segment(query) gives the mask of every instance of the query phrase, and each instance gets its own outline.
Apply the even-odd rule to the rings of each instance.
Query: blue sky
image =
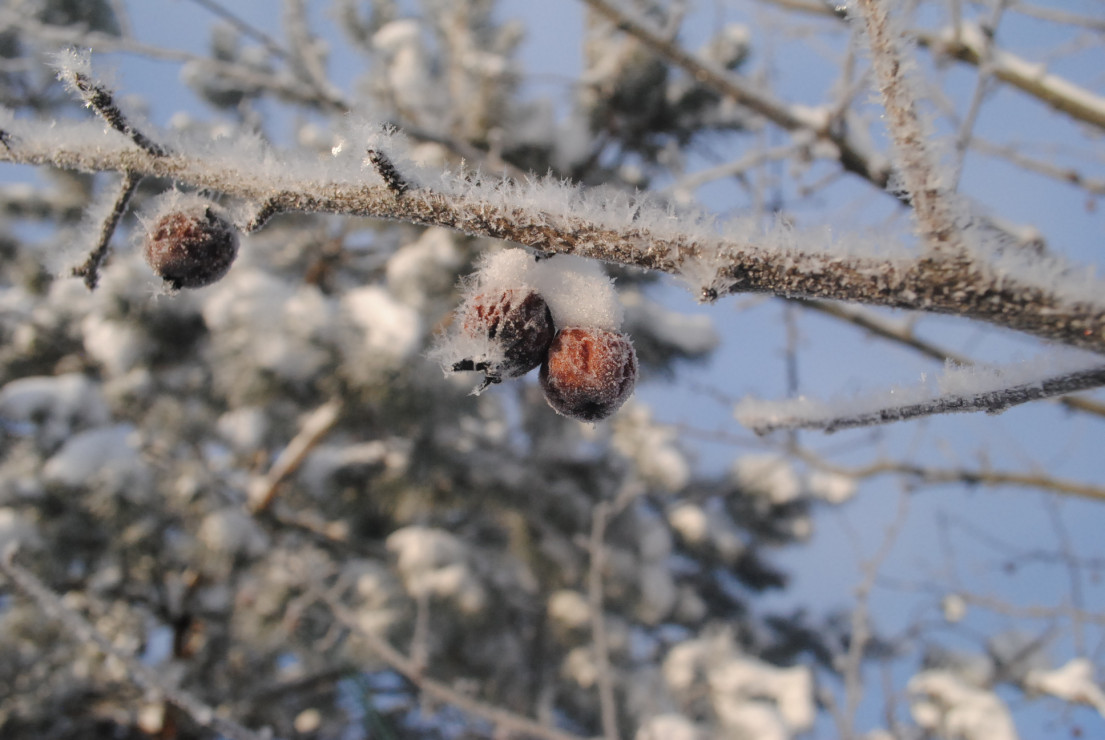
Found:
[[[1060,569],[1030,565],[1010,574],[1000,567],[996,549],[963,525],[941,529],[940,521],[965,522],[1023,549],[1062,552],[1057,520],[1072,551],[1102,558],[1102,506],[1026,490],[922,488],[912,496],[910,516],[884,570],[896,578],[947,583],[950,576],[940,533],[950,531],[958,561],[955,575],[965,588],[996,591],[1024,603],[1061,603],[1072,592]],[[1063,411],[1053,404],[1034,404],[998,416],[964,415],[916,422],[885,430],[803,435],[802,440],[813,448],[841,450],[838,460],[860,462],[876,452],[932,464],[1038,470],[1085,482],[1105,482],[1103,422]],[[642,388],[639,394],[662,420],[725,435],[715,443],[690,434],[684,439],[705,470],[722,472],[736,456],[762,444],[736,424],[727,405],[716,402],[705,389],[718,389],[735,399],[749,393],[775,398],[785,394],[784,305],[774,300],[740,296],[702,307],[674,283],[663,283],[655,293],[674,309],[711,315],[724,337],[712,362]],[[900,490],[888,476],[864,485],[857,500],[837,510],[823,510],[809,545],[778,552],[778,561],[793,569],[793,588],[762,601],[761,608],[786,608],[804,603],[826,608],[848,606],[859,578],[855,550],[872,553],[896,512]],[[1034,224],[1060,252],[1077,262],[1102,265],[1105,209],[1068,187],[979,155],[970,156],[961,189],[1015,222]],[[871,386],[914,381],[921,372],[938,372],[937,365],[821,317],[801,316],[797,325],[801,353],[798,368],[802,393],[830,395]],[[753,66],[777,77],[782,98],[814,104],[822,101],[847,33],[780,40],[770,34],[774,17],[761,3],[715,0],[691,17],[684,40],[691,48],[706,40],[718,22],[743,22],[765,32],[755,34]],[[582,5],[574,0],[500,2],[500,16],[524,20],[529,32],[519,53],[528,97],[548,97],[563,110],[569,105],[580,66]],[[1056,147],[1031,154],[1081,166],[1103,177],[1099,135],[1097,160],[1067,150],[1080,128],[1018,92],[998,88],[987,101],[977,131],[999,143],[1046,138]],[[149,118],[161,126],[178,110],[211,116],[179,81],[179,64],[113,55],[101,61],[114,69],[119,89],[149,102]],[[147,43],[185,49],[206,49],[212,16],[188,0],[129,2],[135,35]],[[907,218],[891,199],[859,183],[838,188],[795,212],[804,224],[829,224],[839,231],[865,224],[893,224],[908,234]],[[1029,356],[1043,350],[1040,344],[953,318],[925,318],[920,331],[952,349],[995,361]],[[999,40],[1038,61],[1049,60],[1065,37],[1059,27],[1009,13],[1000,28]],[[879,589],[874,600],[876,620],[888,629],[897,629],[934,599]],[[1105,83],[1105,54],[1100,45],[1056,60],[1053,69],[1100,91]],[[333,31],[332,21],[318,10],[315,25],[332,43],[331,78],[346,90],[365,64]],[[272,0],[241,0],[224,4],[256,27],[280,38],[280,13]],[[975,87],[973,71],[950,63],[934,71],[949,99],[961,109]],[[749,207],[738,188],[720,182],[703,190],[702,205],[719,213]],[[1085,607],[1105,612],[1105,587],[1088,579],[1082,584]],[[1051,6],[1101,17],[1100,2],[1052,2]],[[972,613],[973,626],[988,632],[1003,626],[1002,618]],[[1045,737],[1044,715],[1032,712],[1024,737]],[[745,141],[721,143],[715,149],[724,156],[739,156]],[[1056,642],[1056,661],[1069,657],[1074,647],[1068,638]],[[1085,646],[1102,666],[1102,643]]]

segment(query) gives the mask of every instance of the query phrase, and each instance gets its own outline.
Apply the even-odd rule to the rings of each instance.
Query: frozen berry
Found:
[[[545,357],[555,331],[549,309],[545,301],[538,293],[528,289],[506,289],[499,291],[478,294],[468,300],[462,310],[461,329],[464,335],[470,338],[489,342],[486,356],[462,360],[455,369],[483,370],[490,382],[518,377],[537,367]]]
[[[168,211],[155,220],[147,232],[143,246],[144,257],[155,273],[174,289],[203,287],[217,281],[226,274],[235,258],[238,250],[238,234],[234,226],[210,203],[197,206],[193,203],[181,209]]]
[[[582,421],[599,421],[612,415],[630,396],[635,385],[637,373],[637,359],[632,343],[627,335],[602,329],[577,327],[560,330],[555,336],[540,371],[540,381],[549,405],[560,414]]]

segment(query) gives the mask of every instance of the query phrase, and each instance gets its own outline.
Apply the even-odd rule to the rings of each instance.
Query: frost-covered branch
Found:
[[[132,196],[142,178],[130,172],[125,172],[111,209],[103,221],[96,244],[90,252],[85,262],[72,270],[73,277],[81,277],[90,290],[95,289],[98,283],[100,268],[110,252],[110,241],[120,220],[126,211]]]
[[[167,155],[168,151],[148,137],[131,123],[129,119],[116,104],[113,93],[107,86],[91,77],[90,58],[87,53],[82,54],[74,51],[67,51],[58,56],[58,78],[79,95],[86,105],[92,109],[112,128],[128,137],[139,147],[152,156],[159,157]]]
[[[859,0],[857,6],[863,19],[879,89],[881,93],[889,132],[894,145],[895,162],[902,184],[909,194],[918,228],[932,250],[962,254],[966,252],[959,233],[960,224],[948,182],[939,168],[937,159],[929,144],[934,136],[924,123],[918,109],[919,98],[912,75],[913,60],[909,57],[903,30],[897,26],[883,0]]]
[[[920,354],[942,363],[950,362],[958,366],[970,366],[976,363],[968,356],[920,337],[914,330],[913,322],[895,321],[877,315],[874,311],[827,301],[807,301],[799,301],[803,307],[851,324],[871,334],[899,345],[914,350]],[[1105,404],[1083,396],[1063,396],[1055,400],[1070,409],[1105,417]]]
[[[1105,291],[1087,270],[1079,271],[1056,260],[1046,261],[1008,254],[986,266],[959,259],[916,258],[900,249],[878,257],[880,247],[860,239],[834,240],[824,232],[799,233],[781,225],[767,232],[747,221],[717,227],[641,201],[616,199],[556,182],[538,181],[519,183],[428,173],[413,179],[421,186],[400,196],[348,155],[323,163],[312,157],[279,156],[251,140],[191,145],[189,152],[158,158],[88,125],[44,127],[34,121],[12,120],[0,126],[14,132],[20,145],[0,152],[0,161],[44,165],[87,171],[134,171],[229,195],[247,203],[264,204],[267,214],[293,211],[335,213],[442,226],[469,234],[507,240],[550,253],[572,254],[681,276],[707,299],[739,292],[765,292],[792,297],[826,298],[963,316],[1105,353]],[[375,146],[384,150],[399,144],[384,137]]]
[[[960,23],[955,26],[935,32],[920,30],[912,31],[919,45],[966,64],[978,66],[985,62],[993,76],[1075,119],[1099,128],[1105,127],[1105,98],[1058,75],[1048,72],[1045,65],[1031,62],[1004,50],[994,49],[987,55],[987,34],[978,24]],[[1105,21],[1049,8],[1019,3],[1013,9],[1019,13],[1100,32],[1105,29]],[[781,9],[844,19],[848,14],[839,10],[842,5],[818,0],[763,0]]]
[[[143,689],[156,694],[183,711],[199,725],[233,740],[262,740],[267,736],[253,731],[217,713],[216,709],[204,704],[189,693],[168,683],[163,676],[131,654],[119,648],[84,617],[68,606],[29,571],[14,562],[15,548],[10,547],[0,555],[0,571],[22,592],[32,600],[46,616],[62,623],[68,631],[82,641],[93,643],[103,654],[119,661],[126,669],[132,680]]]
[[[1003,368],[951,368],[935,385],[926,383],[913,388],[894,388],[867,396],[827,402],[802,398],[774,402],[751,399],[742,400],[736,405],[735,414],[740,422],[760,434],[786,429],[819,429],[829,432],[850,428],[876,425],[938,414],[979,411],[998,413],[1016,405],[1105,385],[1105,367],[1084,358],[1065,364],[1046,358],[1020,366]]]

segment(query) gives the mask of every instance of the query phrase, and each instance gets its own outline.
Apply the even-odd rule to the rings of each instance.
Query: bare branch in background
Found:
[[[959,484],[970,486],[1029,488],[1073,497],[1105,502],[1105,487],[1068,480],[1043,472],[1022,473],[985,468],[947,468],[902,461],[880,461],[860,466],[844,466],[832,464],[809,450],[795,449],[796,454],[816,468],[859,480],[863,480],[884,475],[900,476],[910,480],[915,485],[938,485]]]
[[[268,471],[263,477],[252,482],[248,494],[250,508],[255,514],[268,510],[272,503],[281,482],[288,478],[303,462],[309,453],[337,423],[342,405],[339,401],[329,401],[316,409],[304,418],[297,434],[277,457]]]

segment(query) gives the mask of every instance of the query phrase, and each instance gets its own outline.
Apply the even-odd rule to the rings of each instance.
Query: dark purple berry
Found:
[[[528,289],[507,289],[477,295],[469,300],[465,307],[461,321],[462,332],[469,337],[489,340],[497,350],[492,358],[485,358],[482,368],[474,361],[471,369],[483,370],[493,383],[501,379],[519,377],[540,365],[552,341],[555,330],[548,306],[540,294]]]
[[[171,211],[160,217],[149,230],[143,245],[143,255],[153,271],[173,289],[204,287],[213,283],[225,275],[236,257],[238,246],[238,233],[234,226],[218,213],[213,205]]]

